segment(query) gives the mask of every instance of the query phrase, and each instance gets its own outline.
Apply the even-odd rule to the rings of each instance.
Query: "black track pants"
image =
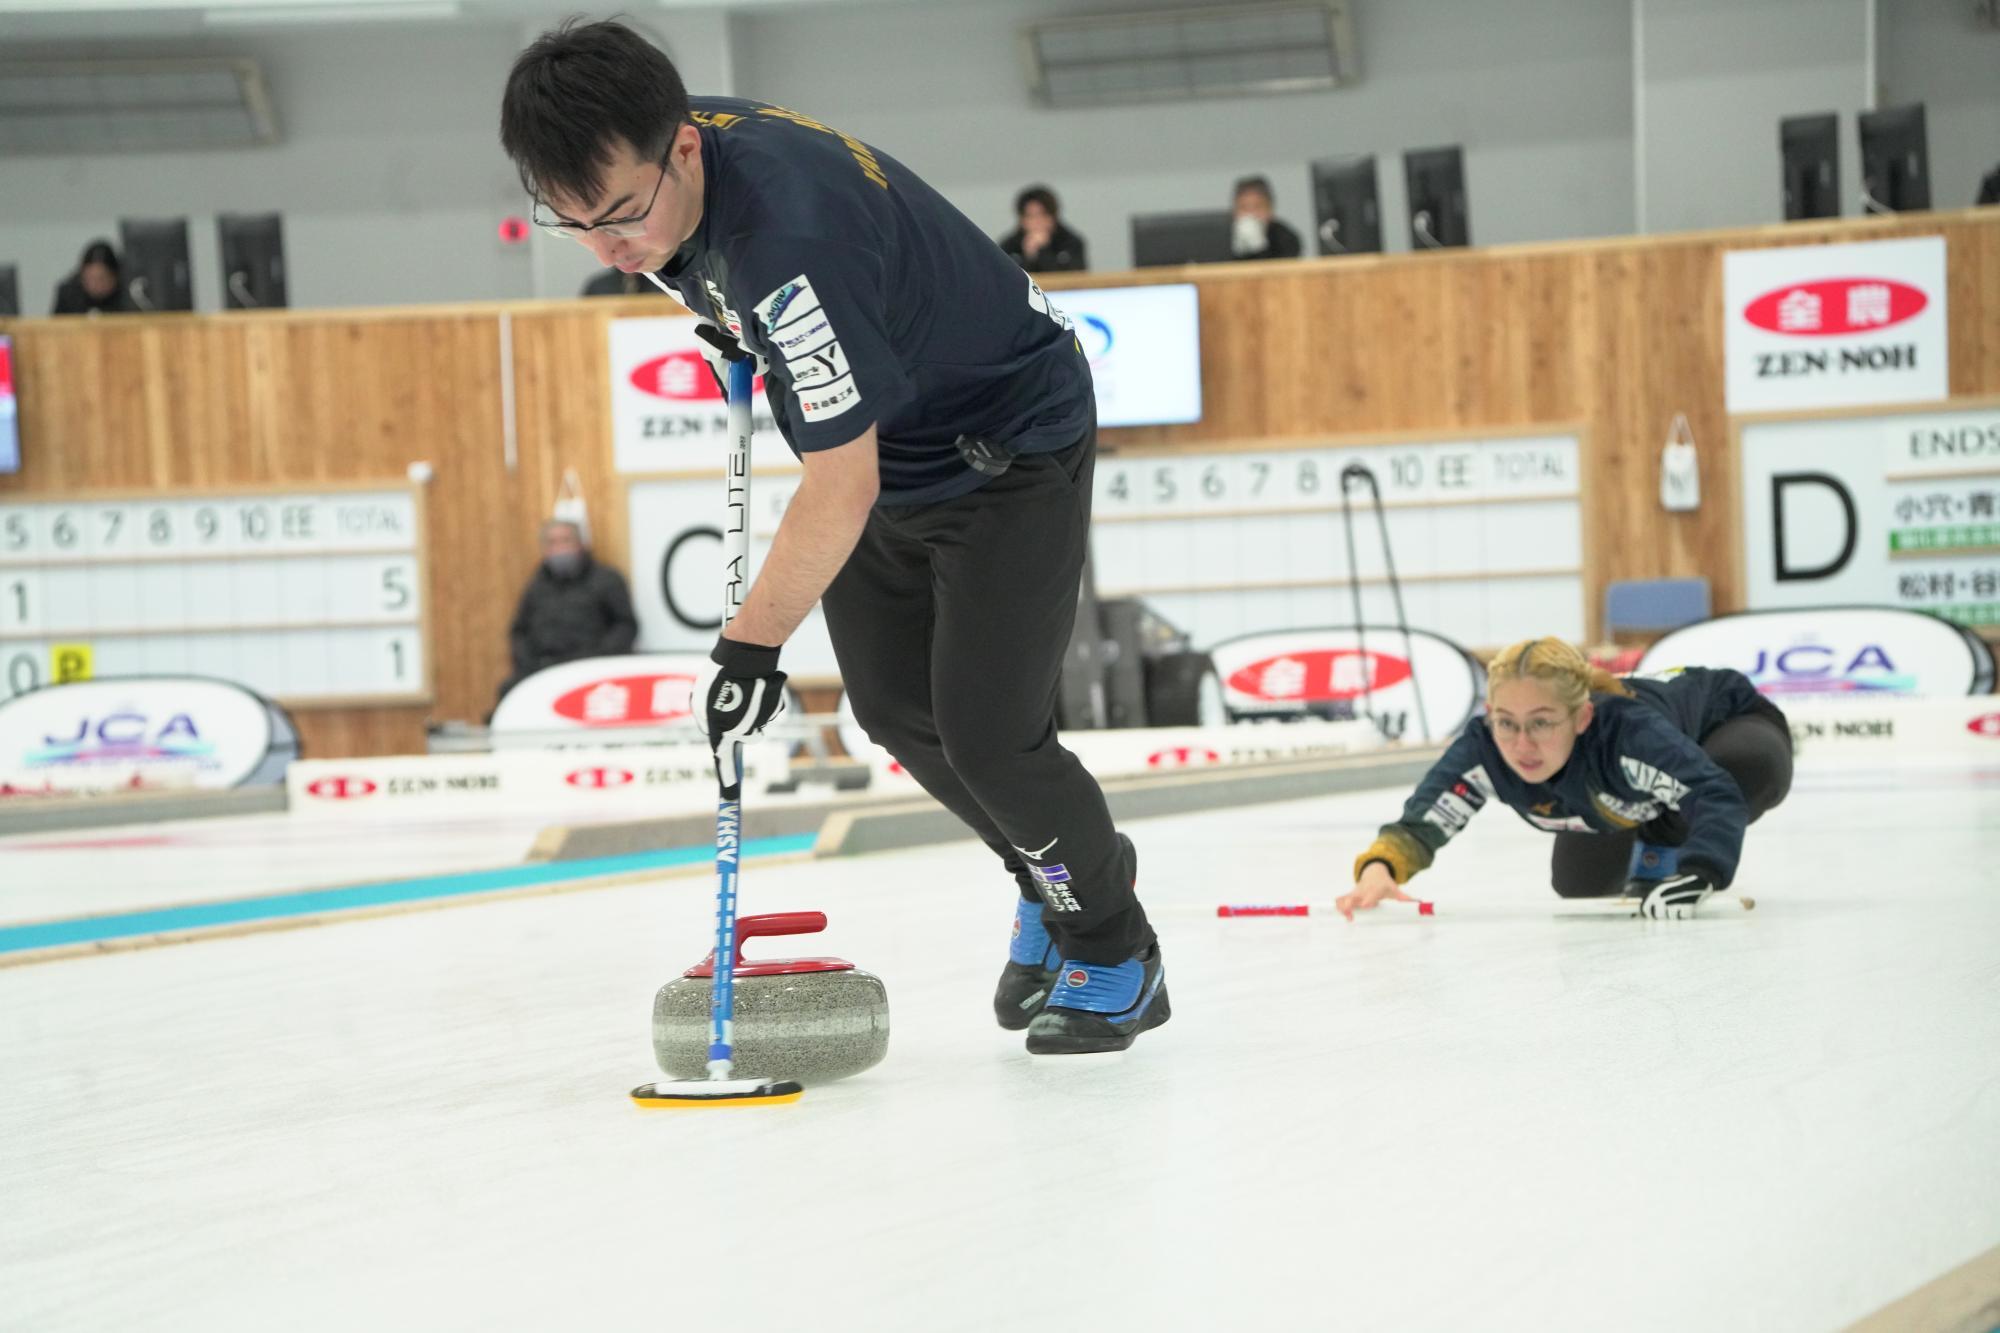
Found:
[[[1743,792],[1751,823],[1782,802],[1789,791],[1793,770],[1792,742],[1788,729],[1765,714],[1753,712],[1728,719],[1703,738],[1700,745],[1710,758],[1733,777]],[[1636,831],[1615,834],[1557,833],[1551,868],[1553,884],[1559,896],[1577,898],[1614,896],[1625,886]]]
[[[1133,891],[1106,804],[1096,781],[1057,739],[1055,712],[1060,669],[1072,634],[1089,525],[1095,432],[1068,450],[1018,456],[1005,473],[968,496],[924,506],[875,508],[851,558],[821,598],[832,644],[856,719],[927,790],[999,855],[1027,898],[1043,900],[1045,920],[1067,959],[1113,965],[1145,951],[1155,936]]]

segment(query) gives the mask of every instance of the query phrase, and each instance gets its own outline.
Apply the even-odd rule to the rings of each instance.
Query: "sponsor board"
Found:
[[[702,742],[644,748],[511,750],[478,755],[431,755],[295,762],[286,780],[291,813],[302,817],[373,819],[491,813],[574,817],[604,810],[634,817],[711,810],[718,796],[710,748]],[[758,794],[790,775],[784,744],[758,741],[746,746],[747,781]]]
[[[1464,648],[1439,635],[1412,629],[1407,638],[1396,628],[1339,626],[1250,635],[1223,641],[1209,649],[1229,720],[1315,716],[1331,721],[1372,717],[1391,739],[1436,740],[1455,734],[1483,698],[1483,670]]]
[[[1933,611],[1964,625],[2000,624],[2000,403],[1957,405],[1925,411],[1810,419],[1744,422],[1739,433],[1747,604],[1756,609],[1863,601]]]
[[[1336,757],[1379,749],[1386,744],[1379,728],[1366,721],[1329,722],[1309,719],[1286,726],[1215,726],[1063,731],[1060,741],[1099,779]],[[854,716],[844,693],[839,704],[838,735],[848,755],[865,760],[870,770],[869,792],[916,792],[920,786],[895,758],[869,738]]]
[[[1892,608],[1828,607],[1796,610],[1737,613],[1673,631],[1649,648],[1638,666],[1641,674],[1681,666],[1727,667],[1743,672],[1761,692],[1782,704],[1794,697],[1908,698],[1961,696],[1989,691],[1993,682],[1993,654],[1975,637],[1941,618]]]
[[[1946,317],[1946,242],[1941,236],[1897,240],[1731,251],[1724,255],[1724,306],[1727,409],[1733,413],[1931,401],[1948,396],[1948,339]]]
[[[289,719],[262,697],[231,683],[200,678],[144,677],[86,681],[31,690],[0,703],[0,794],[81,794],[152,788],[223,789],[273,780],[298,749]]]
[[[1828,767],[1886,767],[1968,762],[2000,765],[2000,700],[1990,695],[1965,698],[1876,698],[1849,700],[1805,697],[1781,702],[1794,740],[1796,762],[1801,769]]]
[[[697,320],[687,316],[620,318],[608,321],[609,388],[615,468],[624,474],[689,470],[713,466],[720,477],[724,447],[729,437],[726,401],[703,355],[704,344],[696,334]],[[758,435],[776,436],[775,422],[760,402],[755,403],[753,427]]]
[[[702,734],[698,711],[716,669],[704,654],[645,654],[585,659],[545,669],[512,688],[494,711],[489,729],[495,749],[589,745],[655,745],[689,741]],[[766,734],[785,734],[803,711],[796,693],[787,685],[785,707]]]
[[[1101,427],[1197,422],[1202,416],[1198,291],[1192,283],[1107,289],[1065,289],[1054,294],[1053,302],[1072,322],[1075,336],[1091,367]]]

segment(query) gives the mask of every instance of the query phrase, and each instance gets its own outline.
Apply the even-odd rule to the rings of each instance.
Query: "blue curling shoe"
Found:
[[[1016,1031],[1027,1028],[1044,1003],[1054,983],[1061,957],[1042,922],[1043,904],[1022,899],[1017,901],[1008,961],[993,995],[996,1020],[1003,1029]]]
[[[1662,880],[1677,873],[1678,847],[1660,846],[1638,841],[1634,846],[1628,873],[1628,879],[1650,882]]]
[[[1171,1013],[1159,948],[1155,943],[1143,956],[1110,966],[1064,960],[1057,973],[1054,988],[1041,1012],[1028,1024],[1027,1049],[1032,1054],[1101,1053],[1128,1049],[1142,1032],[1166,1023]]]

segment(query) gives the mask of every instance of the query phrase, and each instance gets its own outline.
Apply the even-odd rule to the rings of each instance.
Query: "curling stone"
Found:
[[[745,961],[742,946],[753,937],[818,933],[828,924],[823,912],[749,915],[738,920],[734,972],[734,1066],[740,1075],[795,1080],[805,1085],[822,1084],[863,1072],[883,1060],[889,1040],[889,1018],[885,987],[879,978],[842,959],[825,957]],[[655,1053],[660,1067],[673,1080],[706,1077],[714,955],[708,957],[658,990],[653,1021]]]

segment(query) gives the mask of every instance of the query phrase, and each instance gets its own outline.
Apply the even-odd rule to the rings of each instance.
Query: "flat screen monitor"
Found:
[[[1404,156],[1412,249],[1419,250],[1469,246],[1470,240],[1467,196],[1461,147],[1450,147],[1407,151]]]
[[[1931,208],[1925,106],[1918,103],[1860,114],[1858,123],[1862,165],[1864,208],[1872,212],[1901,212]]]
[[[18,430],[18,407],[14,384],[11,337],[0,333],[0,474],[14,473],[20,469],[20,454]]]
[[[1376,158],[1371,155],[1314,161],[1311,168],[1319,248],[1321,255],[1379,253],[1383,247]]]
[[[1203,411],[1197,286],[1185,283],[1100,289],[1066,289],[1049,292],[1050,301],[1070,317],[1093,374],[1099,425],[1108,427],[1187,423],[1200,420]]]
[[[1233,213],[1227,210],[1135,215],[1131,220],[1134,267],[1140,267],[1228,261],[1232,259],[1231,240]]]
[[[281,217],[278,213],[257,214],[220,214],[217,219],[223,278],[223,304],[225,309],[283,308],[288,304]]]
[[[1838,153],[1838,116],[1834,113],[1786,117],[1780,126],[1784,218],[1789,221],[1837,217],[1841,214]]]
[[[183,218],[169,219],[125,219],[120,222],[123,274],[134,306],[141,311],[188,311],[193,309],[187,221]]]

